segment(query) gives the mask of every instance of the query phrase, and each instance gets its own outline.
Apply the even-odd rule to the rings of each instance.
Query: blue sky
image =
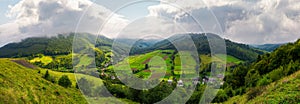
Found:
[[[14,5],[21,0],[1,0],[0,3],[0,24],[2,24],[7,23],[10,19],[5,16],[5,15],[9,10],[8,6],[10,5]]]

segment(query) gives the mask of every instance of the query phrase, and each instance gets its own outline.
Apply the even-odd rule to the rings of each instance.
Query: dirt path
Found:
[[[11,60],[11,61],[21,65],[28,68],[34,69],[38,68],[37,67],[30,63],[25,60]]]

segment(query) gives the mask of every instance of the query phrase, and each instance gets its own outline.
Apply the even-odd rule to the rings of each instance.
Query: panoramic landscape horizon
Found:
[[[240,104],[276,104],[280,103],[296,104],[300,102],[300,2],[296,0],[186,0],[123,0],[119,1],[97,0],[5,0],[0,2],[0,104],[26,104],[30,103],[43,104],[108,104],[150,104],[154,103],[167,104],[205,104],[209,103]]]

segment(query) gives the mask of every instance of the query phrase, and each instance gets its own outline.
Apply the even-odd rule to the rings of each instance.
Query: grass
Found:
[[[300,101],[300,71],[299,71],[295,73],[278,81],[272,83],[268,85],[261,88],[263,93],[250,100],[247,100],[247,95],[249,92],[243,95],[237,96],[234,97],[225,102],[225,104],[231,104],[235,103],[239,104],[243,104],[247,103],[252,104],[259,104],[263,103],[270,104],[268,103],[281,104],[290,104],[299,103]]]
[[[170,56],[171,58],[171,53],[173,53],[173,51],[169,50],[158,50],[152,52],[140,55],[130,56],[126,58],[121,62],[114,66],[115,70],[124,70],[128,73],[131,73],[131,69],[134,69],[138,71],[137,76],[142,76],[143,78],[147,78],[151,75],[151,71],[143,71],[149,69],[145,69],[145,64],[148,64],[150,70],[156,70],[167,69],[166,71],[167,74],[171,74],[171,61]],[[128,69],[129,67],[127,66],[129,63],[130,67],[130,69]],[[111,66],[109,69],[113,69]],[[166,68],[165,65],[162,64],[166,64]],[[154,67],[151,67],[152,66]]]
[[[89,97],[85,98],[79,90],[75,88],[76,83],[76,79],[84,78],[93,83],[95,88],[99,86],[103,86],[102,79],[83,74],[79,74],[59,72],[48,70],[50,75],[56,78],[56,82],[63,75],[67,75],[72,83],[72,88],[65,88],[60,86],[56,83],[52,83],[42,78],[46,71],[46,69],[40,69],[42,68],[34,69],[30,69],[13,62],[9,59],[0,59],[0,95],[5,95],[0,97],[0,104],[23,103],[52,103],[64,104],[67,103],[76,104],[97,103],[102,103],[100,104],[107,103],[136,103],[132,101],[127,99],[117,99],[110,97]],[[22,60],[21,58],[17,60]],[[88,101],[87,103],[86,98]]]
[[[96,85],[103,85],[102,80],[99,78],[97,78],[93,76],[82,74],[75,73],[77,74],[71,73],[60,72],[49,70],[48,70],[50,75],[55,77],[57,82],[59,78],[63,75],[67,75],[71,81],[72,82],[72,86],[75,87],[76,85],[76,80],[80,80],[79,79],[84,77],[84,78],[93,83]],[[44,75],[46,71],[46,69],[39,69],[41,70],[41,74]]]
[[[56,84],[54,84],[44,79],[43,79],[41,74],[38,74],[38,70],[29,69],[17,64],[13,62],[8,59],[0,59],[0,103],[55,103],[87,103],[83,96],[81,95],[80,91],[74,88],[65,88],[60,86]]]
[[[37,57],[31,60],[30,59],[30,63],[39,62],[44,63],[42,64],[46,65],[52,62],[53,60],[54,59],[50,56],[46,56],[42,55],[41,57]]]
[[[226,62],[229,63],[233,63],[238,64],[243,62],[243,61],[234,57],[230,55],[218,54],[215,56],[222,60],[225,60],[226,58]]]
[[[212,62],[212,60],[215,61],[224,62],[226,58],[226,63],[232,63],[237,64],[245,62],[241,60],[234,57],[230,55],[220,54],[216,54],[214,58],[210,58],[212,57],[208,55],[200,55],[201,61],[201,63],[206,64],[208,64]]]

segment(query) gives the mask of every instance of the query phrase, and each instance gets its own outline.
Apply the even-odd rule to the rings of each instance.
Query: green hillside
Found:
[[[66,36],[60,35],[56,37],[46,38],[28,38],[19,43],[12,43],[0,48],[0,57],[20,57],[37,66],[29,66],[34,69],[26,68],[8,60],[10,59],[1,59],[0,75],[1,81],[0,87],[3,94],[7,94],[10,96],[0,97],[3,103],[19,102],[28,103],[52,103],[51,99],[57,99],[53,101],[64,103],[72,103],[84,99],[76,87],[76,80],[73,72],[73,63],[77,73],[83,73],[76,76],[77,80],[85,79],[87,84],[93,85],[91,89],[82,92],[89,96],[89,102],[94,102],[103,101],[119,103],[123,101],[130,103],[140,102],[141,103],[154,103],[161,100],[170,94],[177,85],[180,77],[193,78],[197,78],[192,74],[199,73],[198,83],[196,89],[188,103],[197,103],[204,89],[208,83],[203,80],[212,74],[211,67],[221,68],[225,68],[212,63],[222,62],[226,59],[226,69],[224,81],[220,90],[213,101],[213,103],[221,103],[226,101],[233,102],[239,100],[246,102],[262,103],[263,100],[269,103],[273,101],[283,101],[283,99],[294,102],[298,101],[296,90],[298,79],[297,75],[292,75],[300,69],[300,41],[283,45],[272,52],[266,53],[246,45],[225,40],[226,45],[227,55],[223,53],[217,53],[212,56],[210,52],[209,44],[206,38],[209,37],[220,39],[217,35],[211,34],[189,34],[192,38],[197,48],[201,65],[197,65],[194,55],[185,50],[192,49],[191,45],[184,47],[184,51],[177,52],[169,40],[163,40],[154,44],[154,42],[150,44],[142,42],[136,44],[137,47],[132,49],[132,53],[129,57],[125,57],[117,52],[126,52],[126,43],[117,45],[116,51],[111,52],[111,48],[113,41],[101,35],[94,46],[92,44],[96,37],[92,35],[88,35],[78,38],[74,41],[84,42],[74,49],[79,51],[74,53],[70,53],[72,49],[57,46],[58,43],[65,47],[71,47],[71,41],[74,36],[73,34]],[[123,84],[118,78],[123,76],[116,75],[115,70],[119,70],[125,73],[133,73],[138,77],[144,79],[149,79],[156,77],[162,82],[156,87],[150,90],[135,90]],[[65,88],[58,85],[58,81],[63,76],[67,76],[70,80],[72,84],[69,88]],[[176,35],[169,38],[186,45],[183,35]],[[181,88],[188,88],[195,83],[188,80],[181,80],[183,83]],[[107,96],[103,87],[106,86],[113,96],[122,99],[116,102],[111,96]],[[113,66],[115,64],[111,61],[112,56],[122,57],[121,61]],[[95,51],[95,55],[82,55],[78,53],[87,51]],[[95,57],[96,68],[88,70],[93,62]],[[46,78],[42,78],[48,71],[52,77]],[[130,65],[130,70],[126,69],[127,60]],[[288,98],[281,97],[288,94]],[[189,92],[189,90],[183,90],[183,92]],[[157,97],[155,93],[161,93]],[[164,73],[166,76],[159,76]],[[286,77],[291,75],[296,77]],[[265,99],[270,97],[270,101]],[[87,102],[77,102],[81,104]],[[288,99],[293,97],[294,100]],[[288,78],[288,81],[284,80]]]
[[[225,102],[225,104],[232,104],[234,103],[239,104],[243,104],[247,103],[252,104],[260,104],[264,103],[269,104],[295,104],[300,102],[300,71],[297,72],[287,77],[285,77],[278,81],[272,83],[267,86],[260,87],[254,88],[247,92],[246,94],[237,96],[234,97]],[[250,100],[248,100],[251,95],[255,96]]]
[[[176,50],[175,46],[171,43],[176,41],[182,45],[187,49],[192,49],[193,45],[187,45],[185,41],[189,41],[186,35],[189,35],[195,44],[196,47],[199,54],[209,54],[210,52],[210,45],[207,39],[208,37],[213,40],[217,40],[222,38],[217,35],[208,33],[207,34],[201,33],[203,34],[183,34],[175,35],[164,40],[160,41],[153,45],[149,47],[143,49],[143,51],[132,51],[131,53],[133,54],[146,52],[150,52],[154,50]],[[254,61],[257,57],[259,55],[265,53],[261,51],[253,48],[247,45],[233,42],[229,40],[225,40],[227,54],[235,57],[241,60],[248,61]],[[223,54],[225,53],[221,53],[219,54]]]
[[[0,59],[0,94],[5,96],[0,96],[0,103],[54,103],[52,102],[61,103],[87,103],[83,96],[81,95],[80,91],[74,88],[65,88],[53,83],[44,79],[43,79],[41,74],[38,74],[38,70],[30,69],[24,67],[13,62],[8,59]]]
[[[270,44],[256,45],[252,45],[253,47],[263,50],[270,52],[274,51],[275,50],[279,47],[287,43],[283,43],[281,44]]]
[[[241,64],[235,67],[230,69],[227,73],[225,77],[225,82],[221,90],[225,92],[219,92],[220,96],[224,97],[224,99],[219,101],[215,100],[215,102],[222,102],[227,100],[228,98],[233,97],[230,101],[233,103],[233,101],[239,101],[258,103],[294,103],[299,102],[300,98],[299,97],[299,79],[300,59],[300,39],[294,43],[290,43],[283,45],[272,52],[263,55],[259,55],[256,61],[252,63]]]
[[[78,45],[83,45],[81,46],[75,46],[75,48],[80,48],[95,47],[100,48],[103,50],[109,50],[113,43],[113,40],[100,35],[100,36],[93,35],[88,33],[70,33],[68,34],[60,34],[56,36],[50,37],[33,37],[22,40],[21,42],[13,43],[8,44],[0,48],[0,57],[8,58],[15,57],[25,57],[34,55],[38,54],[42,54],[50,56],[61,55],[66,55],[71,53],[72,51],[73,42],[79,42],[84,43],[82,44],[78,43]],[[126,45],[115,43],[117,45],[121,47],[126,47]],[[122,51],[122,49],[118,49],[117,51]],[[74,39],[75,35],[76,37],[76,41]],[[90,45],[88,46],[85,45]]]

